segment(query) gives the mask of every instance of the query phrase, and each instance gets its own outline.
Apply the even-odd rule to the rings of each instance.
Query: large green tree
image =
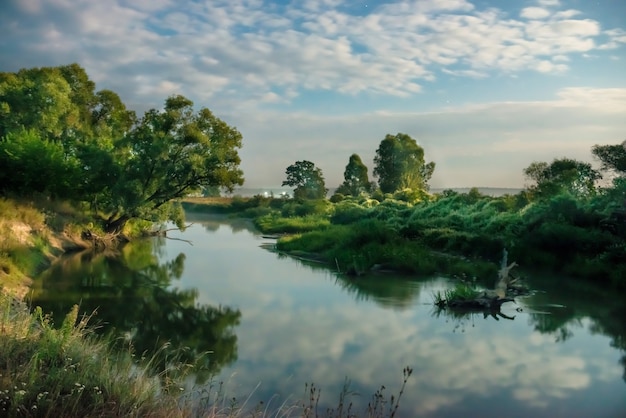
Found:
[[[180,226],[183,222],[182,211],[173,201],[201,188],[217,186],[233,191],[234,186],[243,184],[243,172],[239,169],[240,159],[237,151],[242,145],[242,137],[238,130],[218,118],[206,107],[194,113],[192,101],[182,96],[173,96],[167,99],[163,111],[149,110],[136,126],[119,144],[126,152],[116,163],[115,182],[104,202],[110,215],[106,227],[111,232],[120,231],[128,220],[138,218],[153,221],[172,220]]]
[[[340,193],[346,195],[357,196],[361,193],[366,192],[371,192],[372,185],[369,180],[367,167],[363,163],[359,155],[357,154],[352,154],[346,167],[344,173],[344,182],[337,188],[336,193]]]
[[[588,163],[566,158],[554,159],[552,163],[540,162],[533,162],[523,171],[528,179],[535,182],[527,188],[537,197],[541,198],[554,196],[563,192],[567,192],[578,197],[587,197],[592,195],[596,192],[595,185],[596,181],[601,179],[601,175]]]
[[[381,142],[377,150],[374,160],[375,165],[374,170],[374,175],[378,177],[378,183],[382,192],[389,193],[404,189],[423,190],[428,190],[429,187],[427,183],[431,178],[435,168],[435,162],[426,163],[424,157],[424,150],[415,140],[406,134],[399,133],[395,135],[388,134]]]
[[[316,167],[311,161],[303,160],[290,165],[286,170],[287,179],[282,182],[282,186],[286,186],[295,187],[293,196],[297,199],[323,199],[329,190],[325,187],[325,181],[321,169]]]
[[[106,229],[119,233],[129,219],[138,218],[154,221],[172,220],[182,225],[182,208],[171,202],[190,192],[206,188],[224,187],[230,189],[243,183],[237,149],[241,147],[241,134],[204,108],[195,113],[191,101],[181,96],[167,98],[164,111],[150,110],[139,121],[133,111],[128,110],[118,95],[110,90],[95,91],[95,84],[77,63],[64,66],[24,69],[14,73],[0,73],[0,164],[0,192],[27,194],[37,191],[59,198],[90,202],[93,208],[108,215]]]

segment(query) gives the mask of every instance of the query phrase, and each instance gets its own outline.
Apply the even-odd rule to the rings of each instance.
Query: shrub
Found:
[[[336,224],[348,224],[356,222],[363,219],[368,216],[369,210],[366,208],[351,201],[346,201],[335,205],[334,212],[330,219],[331,223]]]

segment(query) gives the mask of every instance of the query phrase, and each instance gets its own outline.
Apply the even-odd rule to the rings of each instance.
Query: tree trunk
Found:
[[[130,217],[126,215],[122,215],[116,219],[109,218],[106,223],[105,228],[107,233],[114,234],[119,234],[122,232],[125,225],[128,221]]]
[[[498,277],[493,290],[486,290],[480,293],[477,297],[470,299],[447,300],[443,305],[448,307],[457,309],[478,310],[486,311],[490,312],[493,317],[497,319],[496,315],[508,319],[513,319],[513,317],[509,317],[500,313],[501,305],[506,302],[515,300],[511,297],[507,297],[507,291],[510,285],[514,283],[517,279],[512,278],[510,271],[518,264],[514,262],[507,266],[508,253],[504,248],[501,264],[501,268],[498,273]]]

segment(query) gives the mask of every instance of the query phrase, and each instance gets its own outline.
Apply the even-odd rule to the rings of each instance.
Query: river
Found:
[[[386,400],[400,392],[405,366],[412,368],[396,416],[495,417],[626,417],[625,351],[626,345],[626,299],[592,286],[581,289],[565,278],[528,276],[535,293],[503,305],[503,312],[515,319],[479,315],[457,316],[433,308],[433,293],[452,285],[443,277],[397,277],[386,275],[347,280],[326,266],[304,262],[269,251],[273,241],[263,238],[247,221],[189,214],[188,221],[194,224],[185,231],[169,231],[168,237],[130,243],[119,254],[79,254],[64,258],[34,282],[32,300],[59,319],[77,302],[102,331],[111,330],[134,347],[137,355],[149,354],[166,341],[171,341],[170,349],[189,347],[180,352],[183,359],[201,358],[200,368],[185,390],[201,396],[220,389],[226,406],[232,398],[252,409],[261,399],[269,412],[309,403],[310,384],[320,391],[319,412],[338,405],[342,387],[349,382],[346,405],[352,401],[352,412],[360,416],[379,388]]]

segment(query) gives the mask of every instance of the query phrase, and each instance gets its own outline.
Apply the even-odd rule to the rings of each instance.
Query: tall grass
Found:
[[[128,352],[113,352],[106,341],[96,338],[87,327],[87,318],[78,318],[78,305],[67,314],[59,329],[52,327],[52,319],[38,308],[31,314],[26,305],[4,294],[0,298],[0,389],[0,415],[9,416],[56,417],[146,416],[163,417],[181,413],[175,403],[165,402],[167,398],[159,397],[163,389],[158,378],[151,376],[142,368],[137,366]]]

